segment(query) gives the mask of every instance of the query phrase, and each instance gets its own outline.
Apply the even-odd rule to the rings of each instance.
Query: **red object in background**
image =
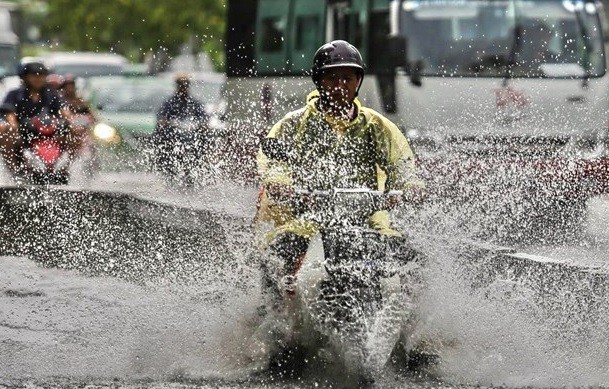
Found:
[[[510,105],[512,105],[517,108],[523,108],[528,104],[528,100],[524,93],[511,87],[499,89],[495,90],[496,105],[500,108],[505,108]]]
[[[42,159],[46,164],[51,165],[55,163],[59,159],[61,155],[61,150],[59,146],[56,141],[50,140],[41,140],[35,142],[32,146],[34,153]]]

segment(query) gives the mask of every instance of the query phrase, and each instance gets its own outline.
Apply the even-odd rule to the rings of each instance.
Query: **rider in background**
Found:
[[[77,91],[75,78],[72,75],[68,74],[63,77],[59,90],[60,95],[71,113],[73,118],[73,126],[74,132],[78,139],[79,144],[78,148],[82,154],[89,145],[90,147],[91,140],[89,136],[89,131],[95,123],[96,119],[92,111],[90,104],[78,95]]]
[[[8,93],[3,103],[13,108],[14,112],[8,114],[5,122],[0,123],[0,146],[2,150],[5,164],[12,174],[18,173],[20,166],[18,151],[22,144],[25,133],[24,123],[29,119],[40,114],[45,110],[51,115],[65,119],[70,122],[72,115],[58,94],[47,86],[48,69],[40,62],[34,61],[19,65],[18,74],[22,80],[22,86]],[[62,135],[60,140],[69,153],[73,155],[78,145],[78,140],[70,126],[69,132]]]
[[[260,195],[257,221],[270,223],[271,229],[265,237],[265,242],[270,242],[271,253],[283,260],[287,293],[291,294],[296,276],[308,247],[309,240],[317,231],[314,224],[300,218],[289,205],[295,188],[305,188],[311,190],[326,190],[334,188],[366,188],[383,191],[405,190],[405,197],[396,196],[388,199],[388,209],[395,206],[404,199],[413,200],[422,194],[423,184],[416,176],[414,155],[408,142],[397,126],[377,112],[362,106],[357,96],[364,77],[364,65],[359,51],[346,41],[336,40],[321,46],[313,58],[312,77],[316,90],[308,95],[306,106],[288,114],[272,127],[266,138],[274,138],[284,146],[289,157],[287,161],[274,159],[261,150],[258,155],[258,166],[263,188]],[[369,221],[371,227],[386,235],[400,239],[400,233],[391,228],[389,214],[387,210],[374,213]],[[273,290],[273,282],[265,272],[263,263],[263,286],[275,294],[283,295],[282,291]]]
[[[190,77],[184,73],[180,73],[175,77],[176,89],[175,93],[164,102],[157,113],[157,122],[154,135],[155,142],[160,151],[158,163],[162,167],[166,161],[170,156],[170,152],[171,143],[175,136],[172,129],[171,122],[175,120],[185,120],[192,119],[200,122],[206,127],[209,119],[205,111],[203,103],[190,95]]]
[[[208,119],[203,104],[198,100],[190,95],[190,79],[188,75],[181,73],[175,77],[176,87],[176,91],[170,98],[163,103],[157,114],[157,133],[163,135],[164,130],[169,124],[171,120],[181,120],[189,118],[193,118],[207,122]]]

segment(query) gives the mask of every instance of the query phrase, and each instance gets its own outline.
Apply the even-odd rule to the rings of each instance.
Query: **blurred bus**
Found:
[[[607,73],[607,24],[602,2],[589,0],[229,0],[226,61],[228,78],[227,89],[228,112],[234,129],[254,140],[266,132],[269,126],[289,111],[303,105],[306,94],[314,88],[309,71],[316,48],[330,40],[345,39],[359,48],[367,65],[366,76],[359,95],[363,103],[392,119],[410,139],[433,186],[445,188],[448,171],[456,184],[467,178],[481,183],[490,172],[503,169],[513,171],[519,182],[507,181],[495,185],[497,190],[513,193],[517,190],[552,207],[580,210],[590,196],[609,191],[609,77]]]

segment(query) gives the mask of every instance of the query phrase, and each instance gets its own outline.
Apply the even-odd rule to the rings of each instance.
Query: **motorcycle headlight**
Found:
[[[94,128],[93,133],[96,138],[102,141],[110,143],[116,143],[119,137],[118,131],[113,127],[105,123],[97,123]]]

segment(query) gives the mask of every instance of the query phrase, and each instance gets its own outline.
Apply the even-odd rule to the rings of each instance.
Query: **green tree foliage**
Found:
[[[54,40],[58,40],[65,48],[76,50],[101,51],[114,51],[122,54],[135,61],[140,60],[149,52],[165,51],[170,55],[176,55],[185,42],[191,42],[196,50],[206,50],[217,64],[221,61],[226,9],[226,0],[48,0],[49,12],[44,24],[44,35]]]

